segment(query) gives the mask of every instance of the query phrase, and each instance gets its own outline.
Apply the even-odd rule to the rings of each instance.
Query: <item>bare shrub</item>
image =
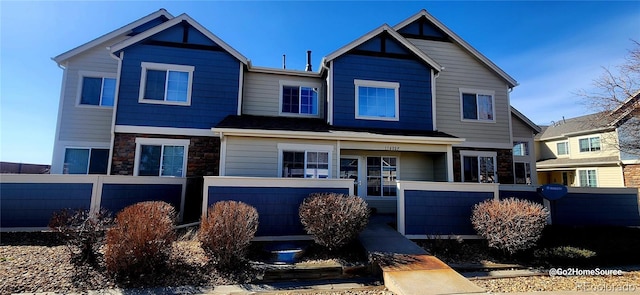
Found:
[[[72,210],[70,209],[64,209],[53,213],[48,225],[51,229],[61,233],[65,240],[66,245],[70,253],[71,261],[75,265],[87,264],[96,266],[100,260],[101,256],[99,251],[104,243],[105,232],[108,226],[112,224],[113,220],[110,212],[104,208],[92,215],[89,210],[83,209]]]
[[[172,243],[175,239],[174,223],[176,215],[175,209],[169,203],[158,201],[152,201],[138,203],[125,208],[117,214],[114,227],[107,231],[105,257],[107,270],[117,275],[134,276],[146,273],[153,273],[167,263],[172,247]]]
[[[501,201],[495,200],[487,200],[474,206],[471,219],[474,228],[478,234],[487,240],[490,247],[502,250],[512,254],[518,251],[528,249],[534,246],[539,239],[546,224],[548,212],[542,205],[525,200],[513,198],[509,198]]]
[[[357,196],[349,196],[344,194],[332,193],[315,193],[304,199],[299,208],[299,215],[302,223],[307,233],[313,236],[315,242],[320,245],[328,248],[332,250],[345,245],[349,242],[356,238],[359,233],[365,228],[368,222],[369,213],[366,202],[361,198]]]
[[[198,237],[202,247],[212,262],[223,268],[232,266],[240,262],[244,261],[247,249],[258,228],[258,213],[255,208],[243,202],[231,201],[222,201],[214,203],[208,210],[207,218],[202,220]]]

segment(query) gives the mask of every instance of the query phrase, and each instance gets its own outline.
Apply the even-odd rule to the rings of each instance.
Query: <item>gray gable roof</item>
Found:
[[[536,139],[543,140],[548,140],[556,138],[561,138],[576,135],[592,133],[614,129],[615,126],[610,125],[614,118],[601,111],[600,113],[591,114],[574,118],[567,119],[563,119],[551,125],[542,127],[542,132],[536,136]]]

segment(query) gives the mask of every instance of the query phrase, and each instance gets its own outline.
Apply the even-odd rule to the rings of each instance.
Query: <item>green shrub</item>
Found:
[[[258,213],[255,208],[243,202],[231,201],[221,201],[215,203],[208,209],[208,213],[206,218],[202,220],[198,238],[201,243],[201,246],[210,259],[220,267],[227,268],[235,265],[245,259],[246,251],[258,228]]]
[[[569,263],[573,264],[581,262],[583,263],[588,260],[596,256],[596,252],[587,249],[570,246],[559,246],[550,248],[538,249],[534,251],[534,257],[539,260],[548,264],[564,264]]]
[[[54,212],[48,224],[49,228],[61,233],[65,240],[66,245],[70,253],[71,262],[76,265],[88,264],[96,266],[100,260],[101,256],[99,252],[104,243],[105,232],[108,226],[112,225],[113,219],[110,212],[105,209],[101,209],[97,214],[92,215],[89,210],[78,209],[78,210],[65,209]]]
[[[157,201],[149,201],[135,204],[127,207],[117,214],[114,227],[107,231],[105,257],[107,270],[117,275],[134,276],[146,273],[153,273],[165,265],[171,252],[172,244],[175,239],[174,223],[176,215],[175,209],[168,203]]]
[[[334,193],[315,193],[304,199],[299,208],[299,215],[302,223],[307,233],[313,236],[314,242],[331,250],[344,246],[355,238],[365,228],[368,222],[369,213],[366,202],[361,197]]]
[[[546,225],[546,220],[549,212],[541,205],[529,201],[511,198],[500,201],[496,200],[488,200],[475,205],[473,209],[471,220],[474,228],[478,234],[487,240],[489,246],[495,248],[505,251],[512,254],[518,251],[528,249],[534,246],[541,236],[542,232]]]

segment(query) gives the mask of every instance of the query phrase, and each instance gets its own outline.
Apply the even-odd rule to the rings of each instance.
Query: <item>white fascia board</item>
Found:
[[[247,71],[251,72],[271,74],[276,74],[294,76],[306,77],[319,78],[322,76],[320,72],[303,71],[297,70],[284,69],[272,68],[253,66],[249,66]]]
[[[163,16],[170,20],[174,17],[164,9],[161,9],[120,28],[97,38],[93,40],[68,51],[57,56],[52,58],[56,63],[61,64],[65,61],[74,56],[81,53],[86,51],[94,47],[107,41],[127,33],[133,29],[158,17]]]
[[[521,120],[535,131],[538,133],[542,132],[541,131],[541,127],[534,123],[527,117],[515,108],[512,106],[510,106],[512,114],[514,115]]]
[[[399,42],[425,62],[428,64],[438,72],[444,69],[443,67],[421,50],[416,47],[402,36],[398,33],[392,28],[386,24],[383,25],[373,30],[359,38],[333,52],[324,58],[324,62],[329,62],[344,54],[367,41],[385,31],[389,33],[395,40]]]
[[[466,141],[458,145],[455,145],[455,147],[468,148],[479,148],[508,149],[512,149],[513,147],[513,143],[505,143],[483,142],[468,142]]]
[[[247,58],[201,25],[196,21],[186,14],[182,14],[177,17],[126,40],[112,46],[108,49],[113,53],[116,52],[143,40],[158,33],[174,26],[183,21],[187,22],[196,29],[229,53],[239,60],[244,64],[248,64]]]
[[[467,51],[504,79],[512,87],[518,86],[518,82],[495,64],[489,59],[465,41],[424,9],[421,10],[421,11],[398,24],[393,27],[394,30],[399,30],[420,18],[424,16],[433,24],[444,32]]]
[[[144,134],[167,135],[173,135],[196,136],[211,137],[218,136],[209,129],[184,128],[170,127],[160,127],[142,126],[120,125],[115,125],[114,131],[117,133]]]
[[[213,133],[226,135],[250,137],[279,138],[314,139],[319,140],[319,139],[366,142],[383,142],[406,143],[429,144],[437,144],[452,145],[464,142],[463,138],[451,138],[429,137],[413,136],[385,135],[362,132],[336,131],[326,132],[297,131],[277,130],[243,129],[229,128],[212,128]]]

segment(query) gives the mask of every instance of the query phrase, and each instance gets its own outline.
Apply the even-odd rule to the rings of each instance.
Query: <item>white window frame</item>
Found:
[[[363,161],[361,169],[363,170],[363,174],[361,178],[359,174],[359,177],[363,183],[362,188],[362,195],[368,199],[375,200],[387,200],[391,198],[398,198],[398,192],[396,192],[396,196],[378,196],[368,195],[368,171],[367,167],[368,163],[368,158],[372,157],[381,158],[396,158],[396,182],[400,180],[400,171],[401,173],[400,165],[401,163],[400,154],[394,155],[385,154],[381,155],[374,155],[368,154],[363,156],[362,161]],[[383,167],[381,162],[381,170],[380,172],[382,177],[382,172]],[[382,189],[383,185],[382,180],[380,188]]]
[[[77,92],[76,102],[75,107],[88,108],[109,109],[109,110],[113,109],[113,106],[108,106],[102,105],[102,96],[104,88],[104,78],[112,79],[116,80],[116,91],[117,87],[118,81],[115,73],[100,72],[90,71],[79,71],[78,89]],[[99,105],[81,104],[83,86],[85,77],[90,78],[101,78],[102,80],[101,90],[100,97]],[[115,103],[115,97],[118,93],[114,93],[114,105]]]
[[[165,145],[172,146],[184,146],[183,166],[182,170],[184,174],[180,177],[185,177],[187,172],[188,149],[190,144],[190,139],[177,139],[155,138],[136,138],[135,140],[136,146],[135,153],[134,172],[134,176],[139,176],[139,171],[141,151],[141,145],[149,145],[162,146],[161,157],[163,156],[164,148]],[[173,176],[161,176],[163,167],[159,167],[160,175],[157,177],[175,177]],[[162,158],[160,164],[162,166]]]
[[[583,169],[577,169],[576,174],[577,178],[577,182],[578,186],[583,187],[598,187],[598,169],[594,168],[587,168]],[[582,186],[582,183],[580,173],[582,171],[586,171],[587,179],[587,183],[589,183],[589,171],[594,171],[595,182],[595,186]]]
[[[525,169],[528,168],[529,180],[529,182],[527,183],[525,182],[526,185],[531,185],[533,181],[533,175],[531,167],[532,166],[530,162],[526,161],[514,161],[514,170],[513,174],[514,178],[514,184],[518,184],[516,181],[516,164],[520,163],[523,164],[524,164]],[[528,171],[525,171],[525,175],[526,173]]]
[[[364,80],[354,79],[355,93],[355,118],[358,119],[368,120],[387,121],[399,121],[400,117],[399,93],[400,83],[396,82],[375,81],[371,80]],[[395,117],[380,117],[372,116],[360,115],[359,104],[359,86],[368,87],[372,87],[394,89],[395,95]]]
[[[138,102],[140,103],[159,104],[170,105],[191,106],[191,97],[192,91],[194,66],[185,65],[167,64],[148,62],[141,62],[141,76]],[[172,71],[187,72],[189,77],[188,79],[187,98],[186,102],[167,101],[168,81],[168,71]],[[162,100],[145,99],[144,95],[146,87],[146,80],[147,70],[167,71],[165,79],[164,99]]]
[[[316,118],[321,116],[322,105],[321,100],[321,95],[320,90],[321,88],[321,84],[317,83],[301,81],[285,80],[279,80],[279,99],[278,111],[280,116],[305,117],[311,117]],[[312,88],[316,91],[317,95],[317,104],[318,114],[310,114],[300,113],[301,104],[300,102],[301,88],[303,87],[308,88]],[[299,88],[298,106],[299,104],[298,113],[290,113],[282,111],[283,103],[283,86],[293,87],[297,87]]]
[[[570,146],[569,141],[559,141],[561,142],[556,142],[556,155],[559,156],[569,156],[570,154]],[[566,146],[566,153],[562,154],[560,154],[560,149],[557,147],[561,144],[565,144]]]
[[[89,152],[87,164],[86,169],[86,173],[82,174],[74,174],[77,175],[106,175],[106,173],[104,174],[89,174],[89,170],[91,163],[91,154],[93,149],[100,149],[109,151],[109,147],[107,146],[102,147],[96,146],[87,147],[85,146],[65,146],[64,148],[63,163],[63,174],[69,174],[64,171],[66,163],[66,153],[68,149],[85,150],[89,150]],[[107,157],[107,162],[108,164],[109,160]],[[108,171],[108,166],[107,168],[107,173]]]
[[[499,183],[498,174],[497,152],[477,151],[472,151],[464,150],[460,152],[460,159],[461,181],[465,183],[464,174],[464,156],[471,157],[492,157],[494,165],[494,183]],[[478,175],[480,176],[480,170],[481,168],[478,162]],[[479,176],[478,183],[480,183],[480,178]]]
[[[529,145],[530,147],[529,141],[521,140],[517,140],[513,142],[513,146],[512,153],[514,157],[528,157],[530,154]],[[517,145],[521,145],[519,144],[523,144],[524,150],[524,154],[520,155],[516,155],[514,152],[516,144]]]
[[[306,156],[306,152],[324,152],[328,153],[328,175],[326,179],[332,178],[332,174],[334,162],[332,157],[334,150],[334,146],[330,145],[318,145],[296,144],[280,143],[277,145],[278,153],[277,174],[279,178],[283,178],[282,176],[283,152],[305,152],[305,161],[304,165],[306,170],[307,161]],[[305,177],[306,179],[306,172]]]
[[[578,149],[579,153],[588,153],[599,152],[603,150],[602,138],[598,135],[599,136],[588,136],[580,137],[576,140],[578,140]],[[589,144],[589,150],[587,151],[582,151],[581,148],[580,141],[584,139],[587,139]],[[592,150],[591,141],[592,138],[598,138],[599,145],[599,149],[597,150]]]
[[[491,123],[496,123],[496,119],[497,115],[495,110],[496,104],[495,91],[478,89],[464,88],[459,88],[460,117],[461,121],[466,122]],[[492,109],[493,119],[491,120],[480,119],[479,107],[477,107],[476,114],[478,119],[468,119],[464,118],[464,112],[463,93],[470,94],[476,94],[476,107],[478,104],[478,95],[486,95],[491,96],[492,100]]]

